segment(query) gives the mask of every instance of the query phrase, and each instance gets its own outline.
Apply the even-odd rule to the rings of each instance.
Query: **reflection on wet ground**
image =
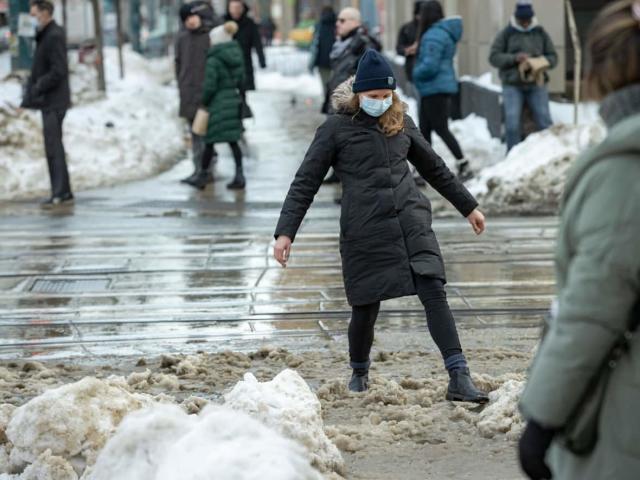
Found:
[[[322,121],[316,101],[292,102],[286,94],[260,93],[251,98],[257,120],[248,122],[247,192],[228,192],[224,186],[233,168],[228,152],[221,146],[215,186],[201,193],[177,182],[190,171],[191,161],[182,161],[172,170],[151,180],[78,194],[76,205],[52,212],[41,211],[34,202],[0,202],[0,358],[85,356],[97,358],[112,355],[227,349],[252,350],[265,340],[294,350],[311,348],[345,333],[350,314],[342,286],[338,241],[339,187],[323,185],[297,239],[289,267],[282,270],[271,257],[272,234],[284,196],[315,127]],[[490,219],[487,234],[477,239],[464,220],[454,215],[434,221],[448,267],[448,294],[460,328],[524,328],[538,325],[553,295],[552,247],[557,221],[548,218]],[[385,301],[379,324],[381,329],[401,331],[424,330],[424,313],[416,297]]]

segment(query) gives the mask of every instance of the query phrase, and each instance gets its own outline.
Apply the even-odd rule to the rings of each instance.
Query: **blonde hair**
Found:
[[[632,84],[640,82],[640,18],[635,17],[634,10],[640,8],[640,0],[620,0],[613,3],[602,10],[594,22],[589,34],[587,45],[590,59],[589,67],[586,75],[587,93],[593,99],[601,99],[612,92]]]
[[[238,24],[234,21],[226,21],[223,26],[224,30],[228,35],[232,37],[237,33],[238,29]]]

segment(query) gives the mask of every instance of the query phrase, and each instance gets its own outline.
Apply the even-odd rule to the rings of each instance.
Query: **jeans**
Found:
[[[549,106],[549,96],[546,87],[533,85],[521,87],[507,86],[503,86],[503,97],[505,120],[507,149],[509,150],[522,141],[522,113],[525,100],[531,110],[538,130],[543,130],[552,126],[552,121]]]
[[[427,141],[431,144],[431,137],[433,131],[441,138],[458,161],[462,160],[464,156],[458,142],[449,129],[448,123],[449,117],[450,99],[450,95],[441,94],[422,97],[420,101],[419,117],[420,121],[420,130]]]
[[[414,275],[414,280],[418,295],[425,309],[429,331],[434,341],[438,347],[444,360],[457,356],[461,356],[462,350],[454,319],[449,307],[443,281],[439,279]],[[352,307],[352,316],[348,331],[350,360],[353,368],[365,368],[369,361],[369,357],[374,337],[374,328],[380,307],[380,301],[372,304]]]
[[[42,113],[44,144],[50,178],[52,197],[62,197],[72,193],[70,183],[63,140],[63,134],[62,125],[66,114],[66,110],[43,110]]]

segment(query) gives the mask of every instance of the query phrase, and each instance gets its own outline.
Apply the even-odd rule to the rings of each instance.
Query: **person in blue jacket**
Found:
[[[436,0],[431,0],[424,3],[420,9],[419,48],[416,62],[413,72],[413,81],[420,95],[420,128],[424,137],[431,143],[432,132],[436,133],[445,143],[457,161],[458,176],[464,181],[472,177],[471,171],[458,142],[449,129],[448,124],[451,95],[458,93],[458,83],[453,63],[457,48],[457,44],[461,39],[463,30],[462,19],[458,17],[444,18],[443,6]]]

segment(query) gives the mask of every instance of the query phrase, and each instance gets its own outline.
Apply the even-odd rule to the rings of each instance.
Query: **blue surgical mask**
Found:
[[[393,100],[392,96],[386,97],[385,99],[381,100],[374,99],[366,96],[362,96],[360,101],[360,105],[362,109],[369,115],[373,117],[380,117],[392,106]]]

